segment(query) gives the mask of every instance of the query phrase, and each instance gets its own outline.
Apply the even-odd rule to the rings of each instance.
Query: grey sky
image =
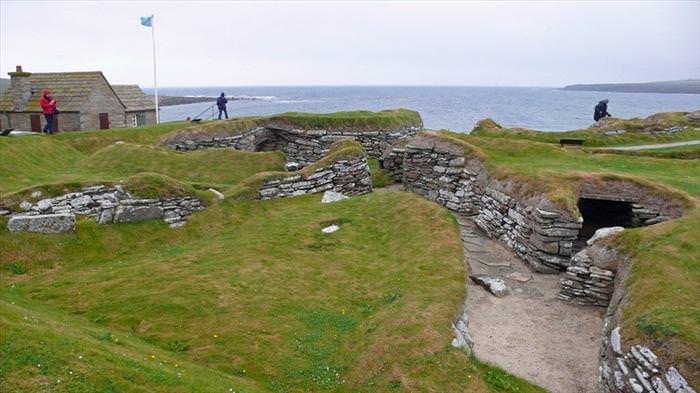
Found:
[[[667,80],[700,77],[700,1],[672,2],[416,2],[312,1],[300,2],[166,1],[114,2],[100,1],[0,1],[0,73],[4,76],[19,63],[28,71],[102,70],[112,83],[137,83],[152,86],[151,43],[150,29],[139,25],[139,16],[155,14],[159,86],[266,85],[498,85],[555,86],[573,83]]]

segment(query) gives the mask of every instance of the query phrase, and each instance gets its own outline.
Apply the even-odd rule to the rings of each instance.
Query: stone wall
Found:
[[[621,333],[621,317],[625,299],[625,282],[630,266],[629,261],[621,257],[617,261],[617,274],[614,285],[615,289],[604,322],[600,356],[600,370],[601,392],[606,393],[696,393],[695,388],[684,377],[681,372],[682,368],[680,364],[671,364],[653,351],[649,346],[655,345],[659,348],[663,348],[663,344],[655,343],[651,345],[639,344],[626,346]]]
[[[608,307],[614,289],[615,278],[619,261],[624,258],[612,249],[604,246],[593,245],[577,253],[571,260],[571,266],[567,267],[566,271],[561,279],[562,289],[558,296],[559,299],[582,305],[590,305]]]
[[[366,157],[361,157],[354,159],[346,159],[337,161],[327,166],[319,168],[308,174],[301,171],[284,178],[266,181],[259,189],[259,197],[263,200],[324,192],[328,190],[334,191],[347,196],[364,194],[371,191],[371,176]]]
[[[511,181],[494,179],[490,177],[480,158],[471,152],[469,147],[433,134],[424,134],[414,138],[405,139],[385,152],[381,160],[382,167],[389,172],[394,179],[402,182],[406,190],[417,193],[444,206],[455,213],[474,217],[475,223],[490,236],[499,240],[510,248],[536,271],[544,273],[559,273],[571,266],[571,258],[577,249],[576,244],[584,219],[558,209],[544,197],[525,199],[516,197],[508,190],[517,189],[518,185]],[[600,180],[592,179],[581,182],[579,197],[584,198],[631,202],[632,210],[632,225],[647,225],[681,216],[683,211],[681,199],[665,197],[636,183],[612,179]],[[578,266],[570,279],[597,280],[596,271],[584,273],[583,267]]]
[[[379,158],[390,145],[403,138],[414,136],[418,131],[419,127],[408,127],[397,132],[370,131],[324,130],[319,129],[305,130],[289,128],[256,127],[248,131],[235,136],[217,137],[194,137],[190,139],[180,139],[168,142],[165,145],[180,151],[187,151],[210,148],[231,148],[249,151],[272,150],[282,150],[287,156],[287,161],[297,163],[303,166],[312,164],[327,154],[335,141],[345,139],[351,139],[359,142],[371,157]]]
[[[162,218],[172,227],[182,226],[193,212],[203,208],[201,201],[191,196],[157,199],[136,199],[123,187],[119,185],[113,186],[98,185],[84,188],[80,191],[59,196],[40,200],[35,204],[25,201],[20,204],[21,212],[14,213],[8,212],[13,216],[33,216],[57,214],[72,214],[93,217],[101,224],[116,222],[133,222],[156,218]]]
[[[34,115],[38,116],[40,120],[40,126],[42,130],[45,124],[45,118],[41,113],[19,112],[8,112],[0,114],[0,128],[12,128],[16,130],[27,131],[32,131],[31,126],[31,116]],[[62,112],[57,116],[58,130],[59,132],[66,131],[73,131],[80,130],[80,115],[75,112]]]
[[[99,113],[108,113],[109,128],[122,128],[126,126],[125,121],[126,121],[125,110],[126,109],[105,79],[99,78],[84,105],[80,108],[81,114],[81,130],[92,130],[100,128]]]
[[[455,213],[472,216],[479,227],[492,237],[500,240],[537,271],[551,273],[559,272],[569,265],[573,241],[577,236],[581,223],[560,212],[543,210],[527,206],[501,190],[507,188],[500,181],[489,179],[486,168],[478,157],[468,155],[462,146],[433,137],[420,136],[386,152],[382,159],[382,166],[396,179],[400,179],[406,190],[417,193],[444,206]]]

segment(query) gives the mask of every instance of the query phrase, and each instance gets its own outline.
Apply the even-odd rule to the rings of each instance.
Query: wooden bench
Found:
[[[563,147],[566,145],[571,145],[582,146],[585,140],[586,139],[578,138],[562,138],[561,137],[560,142],[561,147]]]

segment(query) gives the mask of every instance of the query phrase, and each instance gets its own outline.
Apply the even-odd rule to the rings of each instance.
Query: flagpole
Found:
[[[155,32],[155,27],[154,18],[152,15],[152,22],[151,26],[152,38],[153,60],[153,69],[154,91],[154,96],[156,115],[156,123],[159,124],[160,122],[159,113],[158,90],[157,80],[156,63],[156,55]]]

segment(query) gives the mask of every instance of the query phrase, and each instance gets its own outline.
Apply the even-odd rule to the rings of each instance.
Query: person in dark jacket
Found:
[[[611,116],[607,111],[607,105],[609,101],[608,99],[605,99],[601,101],[595,106],[594,113],[594,119],[596,122],[605,117],[611,117]]]
[[[228,119],[227,108],[227,104],[228,100],[226,99],[225,94],[223,91],[217,99],[216,103],[219,111],[218,116],[219,121],[221,119],[222,111],[225,115],[225,118]]]
[[[53,128],[54,118],[56,114],[57,110],[57,102],[56,100],[48,89],[44,89],[42,92],[42,96],[39,100],[39,104],[46,119],[46,123],[43,129],[43,132],[49,134],[53,134]]]

